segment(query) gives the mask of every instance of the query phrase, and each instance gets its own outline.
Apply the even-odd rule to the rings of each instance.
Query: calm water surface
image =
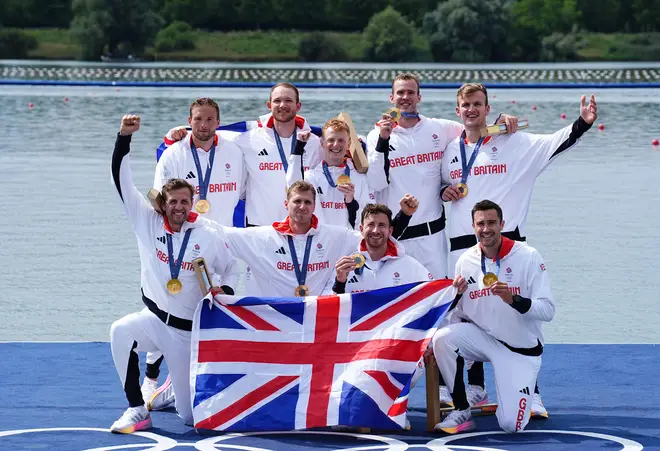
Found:
[[[189,103],[197,96],[211,96],[221,103],[223,123],[255,118],[266,111],[267,90],[177,89],[130,89],[35,87],[1,87],[0,92],[0,120],[4,137],[0,153],[0,172],[2,183],[0,226],[0,260],[4,273],[0,278],[0,306],[3,316],[0,340],[107,340],[111,321],[142,307],[139,292],[139,262],[136,241],[110,182],[110,158],[121,115],[130,112],[142,115],[142,129],[134,136],[132,158],[135,183],[143,193],[152,184],[156,149],[167,129],[186,121]],[[660,90],[633,90],[596,91],[603,131],[592,129],[578,147],[559,159],[538,179],[529,215],[528,238],[546,259],[558,308],[556,319],[545,328],[549,342],[660,343],[660,183],[660,152],[649,145],[654,137],[660,138]],[[579,114],[579,90],[490,91],[493,113],[503,111],[529,118],[532,132],[549,133],[565,126]],[[302,92],[303,114],[311,123],[319,125],[340,111],[350,112],[360,133],[366,134],[387,106],[388,91],[312,90]],[[425,91],[421,111],[428,116],[454,118],[454,91]],[[559,119],[562,112],[570,119]]]

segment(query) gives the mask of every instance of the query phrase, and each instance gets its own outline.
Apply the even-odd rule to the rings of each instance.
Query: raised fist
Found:
[[[302,142],[304,143],[308,142],[311,132],[308,130],[304,131],[299,131],[297,134],[297,140]]]
[[[135,132],[139,130],[140,126],[140,117],[137,115],[124,115],[121,121],[120,132],[119,130],[120,135],[125,136],[131,135]]]

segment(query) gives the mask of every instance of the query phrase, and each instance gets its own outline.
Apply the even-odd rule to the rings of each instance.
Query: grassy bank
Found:
[[[153,59],[159,61],[297,61],[299,41],[310,33],[290,31],[252,31],[223,33],[198,31],[195,50],[160,53],[154,53],[154,49],[148,49],[146,59]],[[578,52],[584,61],[660,61],[660,33],[626,34],[609,34],[589,33],[585,35],[587,45]],[[31,29],[25,31],[37,39],[39,46],[28,54],[31,59],[76,59],[80,48],[71,38],[66,29]],[[337,33],[332,34],[339,38],[347,51],[349,61],[360,61],[364,50],[364,44],[360,33]]]

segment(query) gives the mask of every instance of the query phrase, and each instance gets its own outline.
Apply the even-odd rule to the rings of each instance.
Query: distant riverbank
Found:
[[[285,31],[247,31],[223,33],[219,32],[207,32],[197,30],[196,35],[196,48],[191,50],[156,53],[153,48],[148,48],[144,59],[150,61],[213,61],[246,62],[300,61],[298,51],[301,39],[310,36],[311,32]],[[660,33],[618,34],[584,33],[586,45],[578,53],[582,61],[660,61]],[[67,29],[26,29],[25,31],[37,40],[38,46],[29,52],[28,58],[46,60],[77,60],[80,49],[78,44],[72,40]],[[327,34],[337,38],[345,48],[348,62],[362,62],[365,46],[361,33],[328,32]]]

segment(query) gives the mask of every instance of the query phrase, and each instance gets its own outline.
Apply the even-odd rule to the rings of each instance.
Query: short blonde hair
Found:
[[[477,92],[483,92],[485,96],[485,105],[488,105],[488,96],[486,87],[480,83],[464,83],[459,89],[457,93],[457,106],[459,106],[459,99],[467,97]]]

